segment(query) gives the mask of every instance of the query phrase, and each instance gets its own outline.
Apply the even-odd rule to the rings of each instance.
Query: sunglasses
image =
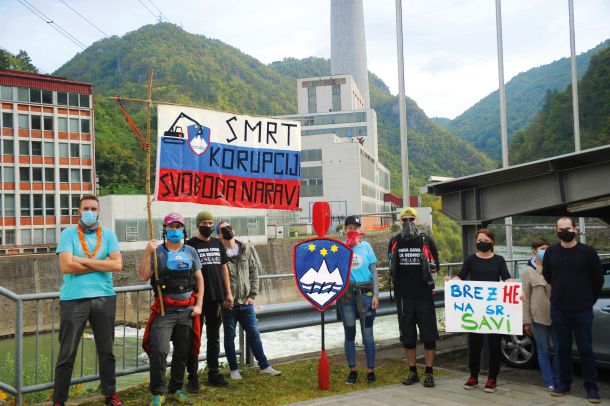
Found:
[[[401,218],[401,222],[403,222],[403,223],[408,221],[411,222],[413,222],[417,219],[413,218]]]

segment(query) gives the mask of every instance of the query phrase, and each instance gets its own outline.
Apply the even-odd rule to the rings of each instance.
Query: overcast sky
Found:
[[[0,0],[0,46],[16,54],[22,48],[29,53],[35,65],[49,74],[82,50],[21,4],[31,4],[55,23],[87,46],[105,36],[68,7],[75,9],[108,35],[122,35],[154,21],[159,9],[168,21],[181,25],[185,30],[221,40],[266,63],[289,57],[302,58],[310,56],[330,58],[330,0],[109,0]],[[430,116],[455,117],[498,87],[495,16],[495,0],[405,0],[403,4],[406,80],[406,92]],[[502,5],[505,72],[506,81],[520,72],[569,55],[568,0],[505,0]],[[365,24],[369,70],[381,77],[393,92],[397,94],[395,0],[364,0]],[[610,0],[575,0],[576,48],[579,54],[610,38]]]

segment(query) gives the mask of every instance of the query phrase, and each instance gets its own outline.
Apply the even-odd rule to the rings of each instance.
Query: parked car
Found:
[[[603,259],[602,264],[604,271],[604,284],[600,297],[593,308],[594,315],[592,332],[593,334],[593,347],[596,363],[601,367],[610,368],[610,259]],[[502,340],[501,351],[503,361],[509,366],[521,368],[529,368],[537,365],[537,358],[535,342],[533,338],[526,335],[515,336],[505,335]],[[578,350],[574,344],[573,353],[573,357],[578,360]]]

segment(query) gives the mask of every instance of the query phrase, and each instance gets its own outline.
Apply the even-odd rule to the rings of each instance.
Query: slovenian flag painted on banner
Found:
[[[183,106],[158,105],[158,130],[156,199],[162,201],[186,202],[252,208],[292,210],[298,208],[301,176],[301,147],[300,124],[295,121],[248,116]]]

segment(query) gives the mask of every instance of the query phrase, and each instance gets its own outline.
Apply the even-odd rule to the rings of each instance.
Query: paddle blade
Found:
[[[324,391],[329,390],[330,386],[330,371],[329,362],[327,356],[326,351],[322,351],[318,366],[318,381],[319,389],[324,390]]]
[[[318,237],[324,237],[330,226],[331,221],[330,214],[330,206],[328,202],[314,202],[312,209],[313,225],[315,231]]]

